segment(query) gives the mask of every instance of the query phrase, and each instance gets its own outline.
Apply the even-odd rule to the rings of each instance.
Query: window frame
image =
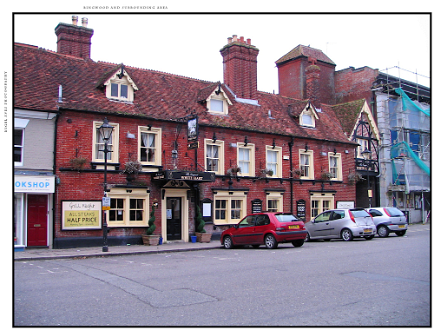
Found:
[[[119,124],[110,122],[109,125],[113,126],[113,130],[111,138],[112,142],[111,143],[112,148],[112,152],[107,154],[107,164],[115,164],[119,162]],[[104,123],[101,121],[93,121],[92,146],[93,144],[92,151],[92,162],[100,163],[104,162],[104,154],[102,158],[97,158],[100,148],[97,149],[97,143],[102,146],[105,144],[97,142],[98,132],[98,128]]]
[[[269,166],[267,165],[270,163],[268,157],[268,153],[269,151],[274,152],[276,152],[276,171],[273,170],[273,175],[269,176],[269,175],[266,176],[271,177],[276,177],[281,178],[282,176],[282,147],[281,147],[266,145],[266,151],[265,149],[266,157],[266,170],[270,170]]]
[[[311,150],[299,149],[299,168],[301,172],[300,177],[300,179],[304,179],[313,180],[315,176],[314,167],[314,155],[313,150]],[[301,161],[302,159],[302,155],[307,156],[309,161],[309,171],[308,175],[303,175],[303,171],[302,166],[306,166],[307,165],[302,165]]]
[[[281,192],[272,192],[270,191],[266,193],[266,200],[267,212],[283,212],[283,193]],[[276,201],[277,203],[277,209],[275,210],[270,210],[269,207],[269,201]]]
[[[329,193],[312,193],[310,197],[310,221],[323,212],[326,211],[334,209],[334,195]],[[318,202],[318,207],[314,208],[313,204],[314,202]],[[328,202],[328,208],[326,205],[325,207],[325,202]],[[314,210],[318,210],[316,214],[314,214]]]
[[[107,223],[108,227],[113,228],[121,228],[126,227],[130,228],[135,227],[149,227],[149,214],[150,210],[149,201],[149,193],[142,189],[131,189],[131,192],[127,192],[127,190],[122,188],[112,188],[110,192],[107,193],[107,196],[111,199],[116,199],[123,200],[123,208],[122,208],[124,216],[122,222],[118,221],[110,221],[110,212],[114,209],[103,211],[107,213],[106,214]],[[143,219],[139,221],[130,219],[130,199],[143,200]]]
[[[341,181],[343,180],[342,171],[342,157],[341,153],[328,152],[329,169],[329,173],[333,174],[331,164],[332,166],[331,158],[337,158],[337,164],[336,173],[336,177],[331,177],[330,180],[337,181]]]
[[[204,152],[205,168],[207,172],[213,172],[218,175],[224,175],[224,158],[225,160],[224,153],[224,141],[220,140],[216,140],[214,141],[211,139],[204,139]],[[218,156],[217,161],[218,159],[217,171],[209,170],[208,169],[208,158],[207,154],[208,146],[216,146],[218,149]],[[210,159],[214,159],[216,158],[212,158]]]
[[[245,144],[244,142],[238,142],[237,145],[237,163],[241,170],[240,171],[238,175],[239,176],[255,176],[255,145],[250,143],[246,145]],[[249,166],[248,164],[249,171],[247,172],[243,172],[243,168],[240,164],[240,149],[245,149],[249,151]]]
[[[161,166],[162,162],[162,128],[157,128],[145,126],[138,126],[138,154],[137,158],[143,166],[153,166],[157,167]],[[141,161],[142,137],[142,133],[149,134],[154,134],[154,161]]]
[[[14,137],[13,135],[14,142],[13,140],[14,146],[13,144],[14,151],[13,155],[15,159],[15,149],[18,148],[20,149],[20,160],[19,162],[14,160],[14,166],[23,166],[24,162],[24,148],[25,130],[24,128],[20,128],[14,127]],[[17,132],[20,131],[21,133],[21,143],[20,145],[16,145],[15,142],[15,133]]]
[[[213,210],[214,210],[213,215],[213,221],[215,225],[225,225],[236,224],[240,222],[247,214],[247,197],[243,191],[236,191],[232,192],[226,191],[214,191]],[[239,218],[232,218],[232,201],[240,201],[241,203],[240,214]],[[225,210],[225,219],[216,219],[216,213],[222,211],[220,210]],[[218,201],[226,201],[226,208],[217,208],[216,203]]]
[[[122,79],[119,79],[116,74],[114,76],[110,78],[106,85],[106,97],[109,99],[121,101],[126,102],[133,102],[134,100],[134,89],[132,83],[128,80],[126,76],[122,77]],[[122,94],[122,86],[127,86],[127,97],[123,97]],[[117,95],[115,96],[112,95],[113,90],[112,92],[113,87],[116,83],[117,87]]]

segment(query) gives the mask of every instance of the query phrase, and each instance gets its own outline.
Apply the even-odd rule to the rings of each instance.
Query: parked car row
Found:
[[[312,220],[306,223],[289,213],[277,212],[268,212],[252,214],[245,217],[237,224],[224,231],[221,236],[221,243],[225,248],[229,249],[235,246],[250,245],[257,247],[264,245],[268,248],[276,248],[281,243],[291,242],[294,247],[301,247],[305,241],[339,239],[350,241],[357,237],[372,240],[377,233],[379,237],[386,237],[392,232],[400,236],[404,235],[408,227],[406,217],[399,209],[392,207],[385,208],[375,208],[333,209],[321,213]]]

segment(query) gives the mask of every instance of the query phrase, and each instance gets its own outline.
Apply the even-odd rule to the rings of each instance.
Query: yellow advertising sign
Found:
[[[62,229],[67,230],[100,229],[101,227],[101,201],[62,201]]]

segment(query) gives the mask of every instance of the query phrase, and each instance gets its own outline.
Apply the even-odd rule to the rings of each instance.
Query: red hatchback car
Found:
[[[251,245],[256,248],[263,244],[268,248],[272,249],[277,247],[279,243],[284,243],[291,242],[294,247],[301,247],[304,243],[307,233],[303,222],[290,213],[272,212],[258,213],[249,215],[244,218],[236,225],[228,229],[223,232],[220,239],[221,243],[225,248],[229,249],[237,245]]]

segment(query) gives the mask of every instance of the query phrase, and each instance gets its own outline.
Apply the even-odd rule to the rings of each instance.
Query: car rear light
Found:
[[[383,208],[384,212],[390,217],[391,217],[390,213],[388,212],[386,208]]]
[[[349,212],[349,215],[351,219],[354,223],[356,223],[355,218],[351,211],[347,211]]]

